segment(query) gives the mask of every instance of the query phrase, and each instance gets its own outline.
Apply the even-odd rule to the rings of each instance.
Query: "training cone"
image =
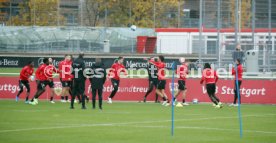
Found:
[[[183,107],[183,105],[181,103],[177,103],[176,107]]]

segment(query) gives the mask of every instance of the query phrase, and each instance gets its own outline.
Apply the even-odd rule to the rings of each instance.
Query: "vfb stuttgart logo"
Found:
[[[62,92],[62,87],[61,82],[54,82],[54,91],[57,96],[60,96]]]

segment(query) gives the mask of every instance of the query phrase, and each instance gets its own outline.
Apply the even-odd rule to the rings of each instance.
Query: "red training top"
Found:
[[[243,68],[241,64],[240,63],[237,67],[238,75],[238,80],[241,81],[242,81]],[[233,67],[232,70],[232,74],[235,78],[233,79],[236,80],[236,74],[235,67]]]
[[[62,73],[61,70],[62,72],[62,67],[65,63],[65,60],[61,61],[60,61],[58,65],[58,70],[60,71],[59,74],[60,79],[62,77]]]
[[[202,73],[202,77],[200,83],[202,84],[205,80],[205,84],[212,84],[217,82],[219,78],[217,75],[216,71],[212,70],[214,69],[206,68],[208,69],[204,69]]]
[[[37,79],[41,81],[45,81],[48,80],[48,77],[46,73],[46,70],[45,70],[48,65],[44,64],[41,64],[36,71],[36,73],[35,74]]]
[[[109,72],[109,77],[117,80],[120,80],[120,73],[122,72],[126,73],[124,74],[127,75],[127,73],[124,65],[119,63],[114,63],[111,67],[111,68]]]
[[[20,74],[20,75],[19,79],[22,80],[28,80],[29,77],[33,74],[34,70],[34,68],[29,66],[29,65],[25,66],[24,66],[21,71]]]
[[[72,61],[66,61],[66,60],[62,62],[60,66],[59,64],[59,68],[60,68],[62,69],[58,71],[61,73],[60,76],[61,80],[64,81],[71,81],[73,78],[74,77],[71,72],[72,66]]]
[[[50,80],[53,80],[53,72],[58,73],[58,71],[55,67],[55,66],[51,64],[47,66],[45,70],[46,72],[47,77],[48,76]]]
[[[179,76],[179,80],[181,80],[185,81],[188,74],[189,73],[187,65],[184,63],[182,65],[178,66],[177,71],[176,69],[176,74],[180,75]]]
[[[166,77],[165,72],[165,66],[166,66],[164,62],[156,62],[152,60],[148,61],[150,62],[156,66],[158,70],[158,80],[165,80],[165,75]]]

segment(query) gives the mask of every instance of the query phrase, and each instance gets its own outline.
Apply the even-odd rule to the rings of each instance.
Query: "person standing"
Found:
[[[162,96],[163,101],[162,105],[167,106],[169,106],[169,101],[167,96],[165,92],[166,82],[165,66],[166,66],[164,62],[165,59],[164,56],[160,55],[157,62],[150,60],[149,62],[156,66],[158,69],[158,83],[157,87],[156,92],[161,98]]]
[[[81,96],[82,109],[86,109],[85,102],[85,94],[84,96],[85,88],[85,82],[86,78],[84,74],[85,68],[85,63],[83,57],[84,57],[84,53],[81,52],[78,57],[78,58],[75,59],[72,64],[72,68],[73,72],[72,71],[73,77],[73,86],[72,93],[71,104],[70,109],[74,109],[74,105],[75,97],[79,95],[80,96]]]
[[[182,105],[186,106],[190,104],[186,103],[185,99],[186,99],[187,88],[186,87],[186,79],[188,74],[189,74],[188,68],[188,64],[189,63],[185,62],[185,58],[180,58],[179,60],[181,64],[182,65],[178,66],[178,69],[177,67],[176,73],[179,77],[178,82],[178,91],[176,91],[175,96],[175,103],[177,100],[177,98],[182,91]]]
[[[109,76],[111,79],[112,84],[114,89],[112,91],[109,97],[108,98],[108,103],[111,104],[112,104],[112,99],[116,94],[118,90],[120,82],[120,73],[123,72],[126,76],[127,74],[127,72],[124,65],[123,66],[124,58],[120,56],[119,58],[118,56],[117,62],[116,62],[112,65],[110,70],[109,72]]]
[[[157,67],[153,64],[149,62],[148,63],[148,75],[149,87],[144,97],[143,103],[144,102],[146,102],[146,99],[149,94],[153,91],[154,87],[157,88],[158,80],[158,75],[157,77],[158,72]],[[155,99],[155,103],[158,103],[158,94],[156,93]],[[156,62],[157,62],[157,58],[156,60],[153,56],[152,58],[149,59],[152,60]]]
[[[106,69],[104,67],[103,63],[102,63],[100,58],[97,58],[95,64],[93,64],[92,68],[91,66],[92,70],[92,74],[89,79],[91,84],[92,92],[92,108],[95,109],[96,107],[96,95],[98,94],[99,105],[99,109],[102,110],[102,102],[103,86],[106,80]]]
[[[30,103],[32,105],[37,105],[38,103],[38,99],[45,91],[46,86],[50,84],[49,78],[46,72],[44,72],[48,69],[46,69],[49,64],[49,60],[48,58],[44,58],[43,60],[43,64],[40,65],[36,71],[37,85],[37,90],[33,98]]]
[[[54,89],[54,84],[53,73],[58,73],[58,71],[53,64],[53,59],[51,58],[49,58],[49,64],[46,68],[46,73],[49,79],[49,86],[51,90],[50,99],[50,103],[54,103],[53,104],[55,103],[53,99],[54,99],[55,92]]]
[[[61,102],[66,103],[64,102],[69,102],[68,98],[69,92],[70,94],[70,89],[72,82],[71,67],[72,69],[72,59],[71,55],[65,55],[65,60],[60,62],[58,68],[60,73],[60,77],[62,85],[62,91],[61,98]]]
[[[240,101],[239,104],[241,104],[241,98],[240,94],[238,95],[238,89],[239,91],[242,83],[242,79],[243,69],[240,59],[237,59],[236,62],[236,67],[234,67],[232,69],[232,74],[234,77],[234,92],[235,96],[234,94],[234,99],[233,103],[228,106],[237,106],[239,105],[235,103],[237,103],[238,96],[239,96]],[[235,76],[238,75],[237,77]],[[236,69],[234,68],[238,68]],[[237,70],[237,72],[235,71]],[[238,87],[237,85],[238,83]]]
[[[27,90],[27,93],[25,101],[25,103],[29,104],[27,103],[29,103],[28,98],[29,100],[30,90],[29,78],[33,75],[34,70],[33,66],[34,68],[34,63],[33,61],[29,61],[27,65],[23,67],[20,73],[19,82],[19,87],[20,89],[17,95],[16,96],[16,102],[18,102],[20,94],[23,92],[23,87],[24,85]]]
[[[217,75],[216,71],[212,69],[211,68],[211,67],[209,63],[205,63],[203,72],[202,73],[202,77],[200,83],[201,84],[203,84],[204,81],[206,85],[207,92],[211,100],[215,105],[215,108],[222,108],[222,104],[215,94],[216,90],[216,84],[219,78]]]
[[[65,89],[64,84],[62,78],[63,73],[63,69],[62,68],[65,63],[67,59],[67,55],[68,57],[67,53],[64,57],[64,60],[60,61],[58,65],[59,77],[60,81],[62,85],[61,99],[61,103],[62,102],[66,101],[64,99],[64,91]]]
[[[232,54],[233,63],[234,61],[235,63],[237,59],[239,59],[241,64],[243,64],[244,60],[244,53],[241,49],[241,45],[239,44],[237,44],[236,49]]]

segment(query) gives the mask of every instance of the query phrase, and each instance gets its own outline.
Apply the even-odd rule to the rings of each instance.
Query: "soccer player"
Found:
[[[64,102],[69,102],[68,97],[70,90],[70,89],[72,82],[71,67],[72,69],[72,59],[71,55],[65,55],[65,60],[60,62],[58,68],[60,73],[60,77],[62,85],[62,91],[61,98],[61,102],[66,103]]]
[[[111,79],[112,84],[114,89],[113,90],[108,98],[108,103],[111,104],[112,104],[112,99],[115,95],[117,93],[120,81],[120,73],[123,72],[126,76],[127,74],[127,72],[124,65],[123,66],[124,58],[120,56],[120,58],[119,56],[117,62],[116,62],[112,65],[110,70],[109,72],[109,76]]]
[[[149,94],[153,91],[154,87],[157,88],[158,80],[158,75],[157,77],[158,72],[157,67],[151,63],[149,61],[148,64],[148,73],[149,87],[144,97],[144,100],[142,101],[146,102],[146,99]],[[158,95],[156,92],[155,103],[158,103]],[[151,57],[150,60],[152,60],[156,62],[157,62],[158,59],[157,59],[153,57]]]
[[[204,81],[206,85],[207,92],[211,100],[215,105],[215,108],[222,108],[222,104],[218,98],[217,98],[215,94],[216,90],[216,84],[219,78],[217,75],[216,71],[212,69],[211,68],[210,64],[209,63],[205,63],[203,72],[202,73],[202,77],[200,82],[202,85]]]
[[[73,77],[73,88],[72,93],[71,104],[70,109],[74,109],[74,105],[75,97],[77,96],[81,96],[82,109],[86,109],[85,104],[85,94],[84,96],[85,88],[85,82],[86,78],[84,74],[85,68],[85,63],[83,59],[84,54],[81,52],[79,55],[79,57],[73,61],[72,65],[73,73],[72,71]]]
[[[49,78],[46,72],[47,69],[46,69],[49,64],[49,60],[48,58],[44,58],[43,60],[43,64],[40,65],[36,71],[36,78],[38,79],[37,82],[37,91],[34,96],[30,103],[30,104],[35,105],[39,104],[38,103],[38,100],[39,96],[43,94],[45,91],[45,87],[50,84]]]
[[[92,69],[92,74],[89,79],[91,84],[92,92],[92,108],[95,109],[96,103],[96,96],[98,92],[99,108],[101,111],[102,109],[102,100],[103,86],[106,80],[106,69],[104,67],[103,62],[102,64],[101,59],[97,58],[95,64],[93,64]]]
[[[49,79],[49,86],[51,89],[50,99],[50,103],[54,103],[52,104],[56,103],[53,101],[55,93],[54,88],[53,73],[58,73],[58,71],[53,64],[53,59],[51,58],[49,58],[49,64],[46,68],[46,71],[45,71]]]
[[[72,97],[73,85],[73,80],[71,80],[69,84],[70,84],[69,91],[70,92],[68,92],[71,97]],[[75,96],[78,98],[79,104],[82,102],[81,97],[80,95]],[[69,55],[71,59],[71,62],[74,61],[73,56],[71,55]],[[89,101],[89,97],[85,95],[85,96],[87,100],[87,103]],[[69,102],[68,99],[67,102]],[[76,103],[76,100],[75,101]]]
[[[63,72],[62,69],[62,65],[64,65],[68,55],[67,54],[64,56],[64,60],[60,61],[58,65],[59,74],[59,78],[62,85],[61,99],[61,103],[62,102],[66,101],[64,99],[63,91],[64,93],[65,87],[63,85],[62,76]]]
[[[156,91],[157,94],[162,97],[163,101],[162,105],[167,106],[168,106],[169,101],[167,96],[165,92],[166,80],[165,69],[165,65],[164,60],[165,60],[164,56],[160,55],[157,62],[150,60],[149,62],[156,66],[158,69],[158,83]]]
[[[178,66],[178,69],[177,67],[176,73],[179,77],[178,84],[178,91],[176,91],[175,96],[175,102],[177,102],[177,98],[180,93],[182,92],[182,105],[186,106],[189,105],[189,104],[185,102],[186,94],[187,90],[186,85],[186,79],[189,72],[188,69],[188,64],[189,63],[185,62],[185,58],[180,58],[179,60],[181,64],[182,65]]]
[[[234,88],[235,86],[234,91],[235,94],[233,104],[228,105],[230,106],[238,106],[238,104],[236,104],[237,102],[238,97],[237,89],[236,78],[237,78],[239,79],[238,80],[238,88],[239,90],[242,83],[242,79],[243,69],[241,62],[240,58],[239,60],[238,58],[236,61],[237,71],[237,75],[239,76],[237,77],[236,76],[236,70],[234,66],[232,69],[232,74],[234,77]],[[240,99],[239,105],[240,104],[241,104],[241,98]],[[239,94],[239,97],[242,97],[240,96]]]
[[[29,61],[27,65],[23,67],[20,73],[19,81],[19,85],[20,89],[17,95],[16,96],[16,102],[18,102],[20,94],[23,92],[23,87],[24,85],[27,90],[27,93],[25,101],[25,103],[29,103],[28,99],[30,94],[30,88],[29,81],[30,75],[31,77],[34,71],[34,63],[33,61]]]

